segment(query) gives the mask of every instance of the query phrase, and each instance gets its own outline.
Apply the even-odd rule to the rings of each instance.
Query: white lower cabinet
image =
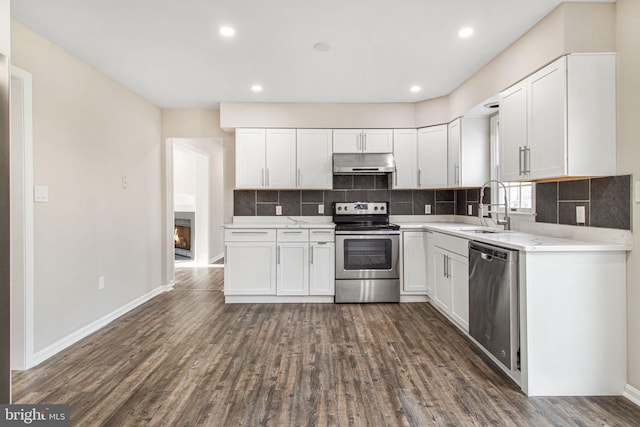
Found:
[[[310,242],[310,253],[309,286],[309,295],[322,295],[333,296],[335,293],[335,242]]]
[[[431,272],[434,289],[433,301],[436,307],[446,314],[465,331],[468,332],[469,311],[468,307],[469,303],[468,256],[466,249],[468,243],[466,239],[443,235],[436,233],[430,257],[432,267]]]
[[[308,295],[309,287],[309,246],[308,242],[279,242],[277,246],[277,295]]]
[[[335,295],[335,254],[334,231],[328,228],[316,229],[291,228],[271,229],[259,229],[227,228],[225,232],[226,253],[225,258],[225,275],[224,284],[225,296],[236,297],[233,301],[242,302],[241,296],[268,296],[275,297],[306,297],[311,296],[326,297]],[[261,302],[258,297],[249,302]],[[315,302],[330,302],[323,298]],[[278,302],[272,299],[264,302]]]
[[[431,295],[433,292],[433,288],[430,284],[428,273],[427,253],[429,233],[421,231],[403,231],[403,272],[402,289],[403,293],[408,294]]]
[[[226,245],[225,252],[224,289],[225,295],[276,295],[276,251],[275,230],[243,229],[241,230],[225,230],[225,241]]]

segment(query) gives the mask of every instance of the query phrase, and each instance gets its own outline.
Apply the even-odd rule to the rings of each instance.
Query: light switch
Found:
[[[473,206],[472,204],[468,204],[468,214],[469,216],[473,215]]]
[[[282,206],[276,206],[276,215],[282,215]]]
[[[34,200],[35,202],[44,203],[48,202],[48,186],[35,186],[34,196]]]
[[[426,215],[430,215],[431,213],[431,206],[430,204],[426,204],[425,207],[425,213]]]

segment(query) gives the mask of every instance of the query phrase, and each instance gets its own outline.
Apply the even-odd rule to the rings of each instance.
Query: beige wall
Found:
[[[12,22],[12,63],[33,74],[33,105],[34,183],[49,187],[49,202],[35,204],[35,352],[39,351],[94,321],[162,285],[162,244],[161,139],[161,110],[18,23]],[[105,276],[105,290],[98,290],[98,278]],[[122,189],[121,176],[128,176],[128,189]]]
[[[415,128],[414,112],[415,108],[413,103],[261,103],[246,103],[224,102],[221,105],[221,126],[225,129],[232,129],[244,127],[302,128]]]
[[[220,125],[220,110],[194,110],[166,109],[162,112],[162,130],[163,140],[170,138],[220,138],[224,141],[222,146],[223,154],[222,172],[224,183],[222,198],[223,213],[222,211],[223,222],[231,222],[233,214],[233,190],[235,186],[235,134],[224,131]],[[219,209],[220,196],[212,195],[212,203],[218,204],[212,210]],[[212,170],[221,167],[218,159],[213,159],[211,166]],[[211,253],[216,254],[216,250]]]
[[[618,174],[632,174],[637,178],[640,174],[640,145],[637,140],[640,133],[640,96],[640,32],[640,2],[636,0],[618,0],[617,5],[618,90]],[[633,209],[632,225],[634,242],[634,250],[629,253],[627,260],[627,314],[628,354],[628,384],[640,390],[640,232],[640,210],[635,203]]]

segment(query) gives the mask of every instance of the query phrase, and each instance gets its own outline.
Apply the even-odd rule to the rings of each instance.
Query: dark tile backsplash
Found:
[[[631,175],[609,177],[540,183],[536,184],[536,222],[609,228],[624,229],[629,230],[631,219]],[[585,206],[585,224],[576,224],[576,206]]]
[[[480,196],[480,188],[448,190],[390,190],[387,175],[367,176],[336,175],[333,180],[334,190],[234,190],[234,216],[273,216],[277,205],[282,206],[283,216],[318,216],[318,205],[324,205],[324,216],[332,216],[332,202],[381,201],[389,202],[389,210],[391,215],[425,215],[425,205],[430,205],[432,215],[468,215],[469,205],[472,210],[472,216],[477,216]],[[622,229],[629,230],[631,221],[631,175],[539,183],[535,185],[536,198],[536,222]],[[585,206],[585,224],[576,224],[576,206]],[[490,202],[490,192],[487,187],[483,199],[484,204]]]
[[[378,201],[389,202],[389,210],[391,215],[425,215],[425,205],[431,205],[431,214],[454,214],[467,215],[468,204],[472,205],[473,214],[478,215],[479,188],[456,190],[389,190],[389,178],[385,175],[365,176],[335,175],[333,180],[334,190],[234,190],[234,216],[273,216],[277,205],[282,206],[283,216],[318,216],[318,205],[324,205],[324,216],[332,216],[332,202]]]

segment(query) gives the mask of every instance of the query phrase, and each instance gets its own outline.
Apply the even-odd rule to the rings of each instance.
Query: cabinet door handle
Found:
[[[266,234],[269,232],[267,231],[233,231],[230,233],[235,234]]]
[[[277,249],[276,257],[277,259],[277,264],[280,264],[280,246],[278,246]]]
[[[523,148],[521,147],[518,148],[519,152],[518,155],[519,167],[518,174],[521,175],[522,175],[522,156]]]
[[[395,185],[397,188],[398,180],[397,166],[394,170],[394,179]]]
[[[460,183],[460,168],[458,164],[454,165],[455,180],[455,184],[457,187]]]
[[[363,151],[366,151],[367,147],[367,136],[368,135],[364,134],[363,133],[364,145]]]
[[[417,187],[421,187],[421,171],[422,170],[418,169],[417,174]]]
[[[358,152],[360,151],[361,143],[361,135],[358,135],[356,141],[356,151]]]
[[[312,245],[311,247],[310,260],[310,264],[313,264],[314,262],[314,248]]]
[[[443,255],[443,270],[444,268],[443,274],[446,279],[447,277],[447,259],[446,261],[447,256],[445,255]]]
[[[528,174],[529,173],[531,172],[530,167],[530,149],[529,147],[525,147],[524,150],[525,157],[525,161],[524,163],[526,168],[523,172]]]
[[[298,168],[297,173],[297,184],[296,184],[299,188],[301,185],[301,172],[300,168]]]
[[[266,172],[266,185],[268,188],[270,184],[269,180],[270,181],[269,173],[269,169],[267,167]]]

